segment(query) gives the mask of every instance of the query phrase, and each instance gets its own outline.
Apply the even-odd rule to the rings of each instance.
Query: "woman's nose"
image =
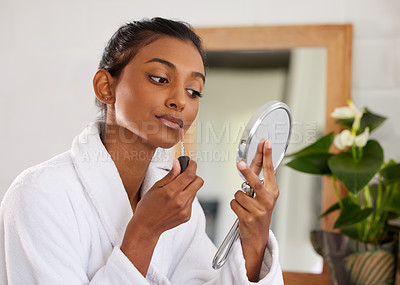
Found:
[[[186,90],[182,90],[178,88],[176,88],[168,98],[166,101],[166,103],[167,107],[175,109],[178,111],[182,111],[185,108],[186,104]]]

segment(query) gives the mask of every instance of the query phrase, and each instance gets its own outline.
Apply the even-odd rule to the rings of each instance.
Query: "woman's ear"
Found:
[[[115,98],[114,93],[112,88],[115,80],[110,74],[109,72],[104,69],[99,69],[94,76],[93,81],[93,86],[95,94],[98,100],[106,104],[111,104],[115,103]]]

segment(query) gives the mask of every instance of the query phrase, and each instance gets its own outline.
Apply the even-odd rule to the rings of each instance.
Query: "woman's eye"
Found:
[[[195,90],[191,89],[187,89],[187,91],[191,96],[193,98],[200,97],[200,99],[203,95],[199,92]]]
[[[169,80],[163,77],[151,75],[148,77],[152,78],[150,79],[158,83],[167,83],[168,81]]]

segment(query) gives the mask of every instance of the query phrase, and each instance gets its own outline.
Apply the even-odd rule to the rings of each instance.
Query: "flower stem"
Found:
[[[336,179],[333,175],[332,177],[332,181],[334,189],[338,202],[339,205],[342,210],[344,207],[343,203],[338,191],[336,183]]]
[[[376,205],[376,209],[379,210],[381,208],[382,200],[382,183],[384,182],[380,181],[378,183],[378,193]]]
[[[357,162],[358,161],[356,148],[355,147],[353,144],[351,147],[352,151],[352,155],[353,161]]]
[[[368,242],[370,234],[370,232],[374,231],[373,223],[374,223],[375,214],[374,212],[373,216],[368,216],[363,222],[363,234],[362,238],[364,242]],[[367,184],[363,189],[363,209],[364,209],[368,207],[372,207],[372,201],[369,184],[368,186]]]
[[[362,147],[358,147],[358,159],[357,157],[358,161],[361,160],[361,159],[363,155],[363,148]]]
[[[367,207],[371,207],[372,205],[372,201],[370,189],[369,185],[366,185],[363,190],[364,194],[364,208]]]
[[[382,197],[382,184],[383,182],[379,180],[378,183],[378,190],[376,202],[373,214],[371,225],[371,230],[369,235],[371,239],[375,238],[377,242],[378,240],[379,242],[379,238],[383,230],[384,224],[382,225],[381,213]]]

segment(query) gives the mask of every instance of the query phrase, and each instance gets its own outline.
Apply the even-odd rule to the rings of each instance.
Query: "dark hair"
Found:
[[[129,62],[139,51],[143,47],[153,42],[162,36],[170,36],[185,41],[191,41],[195,46],[199,52],[203,61],[204,66],[206,66],[206,60],[204,51],[201,40],[194,32],[189,24],[181,21],[175,21],[157,17],[150,19],[144,19],[140,21],[134,21],[121,26],[114,34],[108,42],[105,48],[100,62],[98,68],[107,70],[112,77],[118,77],[123,69]],[[100,121],[106,122],[106,114],[107,108],[105,104],[96,98],[96,104],[99,108],[101,113]]]

